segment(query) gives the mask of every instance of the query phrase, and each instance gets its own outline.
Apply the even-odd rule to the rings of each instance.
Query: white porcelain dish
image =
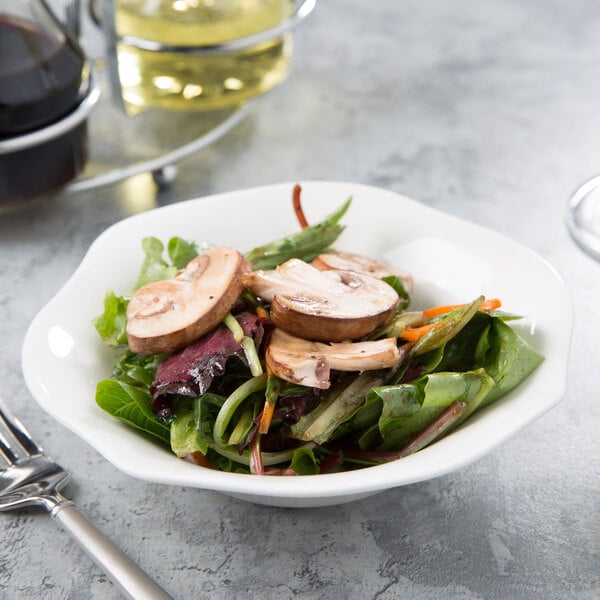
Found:
[[[308,220],[314,223],[334,210],[350,195],[354,200],[343,221],[347,226],[336,247],[376,257],[383,257],[414,274],[413,307],[469,301],[480,294],[503,299],[503,309],[527,316],[514,325],[546,358],[533,375],[512,392],[476,414],[450,436],[405,459],[352,472],[299,477],[263,477],[214,471],[189,464],[102,411],[94,401],[96,382],[110,375],[113,357],[98,338],[91,322],[101,311],[106,290],[127,294],[142,262],[141,238],[152,234],[166,241],[171,236],[233,246],[243,251],[299,229],[291,204],[292,182],[222,194],[184,202],[131,217],[109,228],[93,243],[77,271],[32,322],[24,340],[22,362],[27,386],[43,409],[91,445],[115,466],[131,476],[164,484],[210,489],[265,505],[300,507],[331,505],[355,500],[384,490],[448,474],[483,457],[558,403],[565,392],[567,362],[572,328],[572,310],[569,296],[559,276],[544,260],[525,247],[494,232],[437,211],[395,193],[354,183],[304,182],[302,198]]]

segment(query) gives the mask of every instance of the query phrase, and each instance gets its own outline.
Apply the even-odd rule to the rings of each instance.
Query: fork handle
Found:
[[[128,598],[132,600],[174,600],[167,593],[86,518],[82,515],[71,501],[59,495],[51,510],[51,515],[71,536],[103,570],[117,588]]]

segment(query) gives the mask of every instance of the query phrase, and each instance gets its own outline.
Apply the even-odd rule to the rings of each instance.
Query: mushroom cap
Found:
[[[273,271],[254,271],[244,277],[244,283],[258,296],[271,303],[271,320],[279,327],[299,337],[312,340],[339,342],[358,339],[387,324],[393,317],[399,302],[399,296],[393,288],[376,277],[352,271],[332,270],[322,271],[298,259],[291,259]]]
[[[402,282],[408,293],[413,291],[413,279],[410,274],[394,266],[358,254],[338,251],[331,251],[319,255],[310,263],[316,268],[323,271],[332,269],[341,270],[349,270],[370,275],[374,277],[380,278],[392,275],[397,276]]]
[[[172,279],[158,281],[147,284],[137,290],[130,301],[127,310],[127,333],[129,345],[132,351],[141,354],[160,354],[171,353],[191,343],[218,325],[237,301],[243,289],[242,276],[251,266],[237,250],[227,247],[214,247],[196,257]]]

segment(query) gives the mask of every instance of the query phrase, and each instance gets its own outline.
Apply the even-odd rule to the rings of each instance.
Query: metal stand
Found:
[[[81,0],[67,0],[65,18],[70,29],[78,37],[83,31],[82,19],[86,18],[101,28],[103,43],[103,59],[95,62],[102,92],[95,108],[88,118],[89,140],[89,159],[83,174],[64,189],[62,193],[75,193],[117,183],[140,173],[151,173],[154,181],[161,188],[167,188],[177,177],[176,162],[209,146],[239,124],[249,114],[251,103],[221,111],[184,113],[157,109],[152,109],[132,117],[124,112],[118,68],[116,46],[119,41],[150,51],[192,54],[211,54],[224,53],[250,47],[260,42],[278,37],[293,29],[313,11],[317,0],[303,0],[295,2],[295,9],[291,16],[274,27],[255,34],[213,46],[165,46],[152,41],[129,37],[119,38],[115,28],[114,0],[88,0],[84,16]]]

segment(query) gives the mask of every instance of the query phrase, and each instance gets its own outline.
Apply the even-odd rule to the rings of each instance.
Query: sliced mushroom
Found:
[[[358,372],[378,370],[396,366],[401,360],[395,337],[372,341],[335,343],[327,344],[303,339],[289,334],[275,327],[266,351],[266,364],[269,371],[286,381],[320,389],[328,389],[330,385],[330,370]]]
[[[271,320],[278,326],[292,334],[306,339],[338,342],[358,339],[385,325],[392,319],[399,302],[398,294],[386,283],[372,276],[349,271],[334,270],[322,271],[298,259],[291,259],[273,271],[255,271],[244,276],[244,283],[255,294],[271,304]]]
[[[312,265],[318,269],[324,271],[331,269],[342,270],[351,270],[356,272],[363,273],[379,278],[394,275],[398,277],[402,282],[407,292],[412,292],[413,286],[413,279],[410,274],[386,263],[376,261],[367,257],[352,253],[335,251],[321,254],[313,260]]]
[[[127,336],[131,350],[140,354],[160,354],[173,352],[191,343],[218,325],[237,301],[243,289],[242,277],[251,267],[244,257],[235,249],[226,247],[214,247],[196,257],[173,278],[147,284],[136,291],[130,301],[127,310]]]

